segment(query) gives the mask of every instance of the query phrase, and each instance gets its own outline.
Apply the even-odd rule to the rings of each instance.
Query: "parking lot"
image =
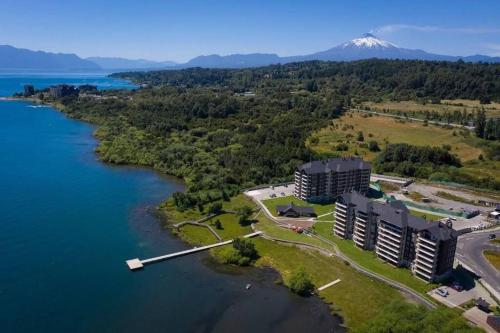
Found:
[[[293,195],[294,189],[294,184],[288,184],[290,185],[285,185],[272,187],[268,187],[254,190],[247,191],[246,194],[254,198],[259,201],[270,199],[274,197],[288,196]]]
[[[432,290],[426,293],[441,303],[449,307],[456,307],[468,302],[471,300],[476,299],[480,297],[487,300],[491,304],[495,304],[494,300],[491,297],[487,291],[477,282],[473,289],[458,291],[454,289],[449,286],[443,286]],[[437,289],[447,290],[448,294],[445,298],[437,293]]]

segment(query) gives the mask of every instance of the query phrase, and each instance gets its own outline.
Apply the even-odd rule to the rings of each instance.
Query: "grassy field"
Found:
[[[320,296],[330,305],[333,311],[343,317],[345,325],[354,331],[363,323],[373,318],[378,314],[383,306],[393,300],[402,298],[401,294],[389,286],[360,274],[340,260],[334,257],[327,257],[314,251],[309,251],[290,246],[284,246],[262,239],[253,240],[261,257],[257,262],[257,266],[271,266],[280,272],[286,285],[288,283],[291,272],[297,267],[302,266],[310,276],[316,288],[337,279],[341,279],[340,283],[321,292]]]
[[[292,203],[298,206],[303,206],[312,207],[317,215],[318,216],[329,213],[333,212],[334,208],[334,204],[311,204],[297,198],[293,196],[288,196],[284,197],[279,197],[271,199],[263,200],[262,202],[269,210],[273,216],[278,216],[276,208],[277,205],[284,205]]]
[[[366,102],[362,103],[363,108],[368,108],[373,111],[382,112],[387,110],[391,112],[397,112],[397,111],[409,113],[416,112],[414,113],[432,112],[443,113],[448,112],[452,113],[456,111],[463,113],[464,108],[469,113],[476,112],[484,108],[488,117],[500,117],[500,103],[494,103],[481,105],[478,100],[442,100],[440,104],[433,104],[429,103],[423,104],[412,101],[388,101],[379,103],[371,102]]]
[[[394,143],[405,143],[423,146],[440,146],[447,145],[451,147],[450,151],[461,159],[463,167],[459,169],[461,173],[469,175],[475,178],[493,178],[500,182],[500,165],[499,161],[479,160],[480,155],[487,156],[486,152],[480,148],[482,141],[471,134],[467,136],[463,136],[460,129],[447,129],[440,126],[432,125],[424,126],[422,122],[414,122],[398,120],[390,117],[374,115],[370,116],[357,112],[349,112],[340,118],[333,120],[332,124],[313,133],[306,143],[310,148],[317,152],[345,156],[358,155],[366,160],[371,161],[377,156],[378,152],[369,151],[368,143],[373,140],[377,142],[382,151],[387,144]],[[360,142],[356,140],[359,131],[363,132],[364,141]],[[347,145],[347,150],[339,152],[338,148],[341,143]]]
[[[318,138],[308,140],[308,145],[314,150],[318,152],[335,152],[338,144],[342,142],[348,144],[348,150],[337,152],[341,155],[347,156],[356,153],[366,159],[371,160],[376,156],[377,152],[371,152],[366,145],[369,141],[373,140],[377,141],[382,150],[387,143],[405,143],[423,146],[440,146],[446,144],[451,146],[451,152],[459,156],[463,162],[476,159],[484,152],[472,144],[469,139],[459,135],[453,135],[453,130],[447,129],[433,125],[425,126],[420,122],[402,122],[390,117],[380,116],[375,115],[371,116],[356,112],[348,112],[338,120],[334,120],[333,125],[322,129],[313,134],[311,138]],[[364,135],[364,142],[360,142],[356,141],[358,131],[362,131]],[[318,142],[313,145],[312,142]]]
[[[342,279],[339,284],[321,292],[320,296],[331,307],[332,311],[342,316],[347,326],[351,329],[355,329],[365,322],[375,317],[384,305],[395,299],[402,299],[403,297],[398,291],[382,283],[360,274],[342,261],[335,257],[328,257],[317,252],[279,244],[260,238],[253,239],[260,257],[256,262],[256,266],[269,266],[279,271],[285,284],[288,285],[291,272],[301,265],[310,276],[316,287],[321,286],[337,279]],[[315,238],[280,227],[261,212],[255,216],[257,229],[277,238],[310,244],[333,250],[329,245]],[[179,234],[183,239],[194,245],[210,244],[217,241],[207,228],[187,225],[179,229]],[[216,231],[225,239],[249,233],[250,227],[246,226],[242,227],[237,223],[234,214],[224,214],[203,223],[212,223],[218,218],[224,228]],[[202,215],[197,211],[177,213],[171,211],[173,207],[168,207],[170,223],[177,223],[171,216],[176,216],[182,219],[192,218],[197,219]],[[244,204],[256,206],[244,196],[239,196],[224,205],[226,209],[233,209]],[[209,250],[216,259],[222,258],[225,252],[230,251],[231,245]],[[319,223],[326,225],[331,229],[332,223]]]
[[[500,252],[492,251],[484,251],[483,254],[486,258],[496,269],[500,271]]]
[[[416,211],[417,210],[412,210],[410,209],[409,211],[411,215],[423,218],[430,221],[435,221],[439,220],[443,218],[442,216],[435,215],[431,213]]]

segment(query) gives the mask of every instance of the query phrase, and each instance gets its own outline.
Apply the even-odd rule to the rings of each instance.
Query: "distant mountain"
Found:
[[[170,67],[178,65],[177,63],[170,61],[163,61],[161,62],[142,59],[130,59],[115,57],[90,57],[85,59],[91,61],[99,66],[104,69],[115,70],[131,70],[154,69],[158,69]]]
[[[256,53],[252,54],[236,54],[224,56],[217,55],[199,56],[188,61],[187,63],[179,65],[181,67],[199,67],[222,68],[235,68],[252,67],[265,66],[270,64],[274,64],[282,62],[281,58],[275,54],[267,54]]]
[[[366,33],[360,37],[326,50],[307,55],[281,57],[275,54],[254,53],[250,54],[235,54],[224,56],[215,54],[198,56],[183,64],[167,61],[160,62],[141,59],[135,60],[115,57],[93,57],[85,59],[80,58],[74,54],[53,53],[21,49],[6,45],[0,45],[0,70],[13,70],[18,69],[27,70],[64,71],[95,71],[102,70],[115,71],[166,69],[195,67],[216,68],[239,68],[264,66],[273,64],[315,60],[332,61],[350,61],[374,58],[391,59],[426,60],[455,61],[462,60],[466,62],[488,62],[495,63],[500,62],[500,57],[491,57],[483,55],[475,55],[462,57],[456,56],[433,54],[422,50],[401,48],[370,33]]]
[[[307,55],[300,56],[280,57],[274,54],[240,54],[225,56],[215,55],[196,57],[186,63],[178,66],[183,67],[195,67],[230,68],[253,67],[261,66],[279,63],[284,63],[315,60],[332,61],[350,61],[373,58],[388,59],[427,60],[454,61],[461,59],[467,62],[500,62],[500,57],[491,57],[482,55],[478,55],[462,57],[434,54],[417,49],[411,49],[401,48],[387,41],[382,40],[370,33],[366,33],[360,37],[327,50]]]
[[[26,49],[17,48],[7,45],[0,45],[0,70],[32,70],[55,71],[87,71],[100,70],[101,68],[96,64],[90,61],[79,58],[77,55],[73,54],[53,53],[41,51],[34,51]]]

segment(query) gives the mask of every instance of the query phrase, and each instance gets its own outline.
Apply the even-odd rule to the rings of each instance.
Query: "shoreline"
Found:
[[[44,105],[52,108],[56,111],[61,113],[71,120],[77,120],[88,124],[95,128],[91,136],[96,140],[97,144],[94,149],[94,153],[100,163],[113,167],[123,167],[144,169],[152,171],[162,177],[182,183],[183,191],[185,190],[185,184],[182,178],[167,174],[160,171],[151,166],[132,164],[119,164],[102,160],[99,153],[96,149],[101,142],[99,138],[95,135],[95,131],[98,129],[99,125],[88,120],[70,117],[64,110],[64,106],[57,104],[41,100],[36,98],[14,97],[0,97],[0,101],[16,101]],[[279,277],[281,283],[276,286],[282,285],[286,288],[288,293],[295,295],[287,286],[283,284],[283,272],[272,265],[258,265],[252,264],[247,267],[242,267],[231,264],[223,263],[220,256],[210,250],[206,254],[208,262],[212,262],[206,266],[221,274],[227,274],[232,275],[228,272],[237,268],[240,272],[248,268],[255,269],[263,272],[270,270]],[[191,242],[176,231],[172,224],[169,220],[171,219],[166,211],[161,206],[166,203],[171,196],[169,196],[153,206],[151,213],[161,228],[165,228],[169,229],[169,234],[189,246],[196,246],[196,243]],[[332,307],[332,303],[318,294],[315,294],[310,297],[327,308],[332,320],[337,322],[337,329],[345,330],[349,327],[345,325],[345,319]],[[227,270],[215,269],[215,265],[222,267],[227,267]],[[242,274],[250,274],[247,272],[242,272]]]

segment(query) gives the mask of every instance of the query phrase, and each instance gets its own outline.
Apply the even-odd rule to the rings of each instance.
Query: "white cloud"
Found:
[[[422,32],[449,32],[453,33],[476,34],[481,34],[500,33],[500,28],[471,28],[465,27],[449,28],[434,26],[425,26],[402,24],[392,24],[379,27],[373,30],[374,33],[381,34],[388,34],[400,31],[407,30]]]

